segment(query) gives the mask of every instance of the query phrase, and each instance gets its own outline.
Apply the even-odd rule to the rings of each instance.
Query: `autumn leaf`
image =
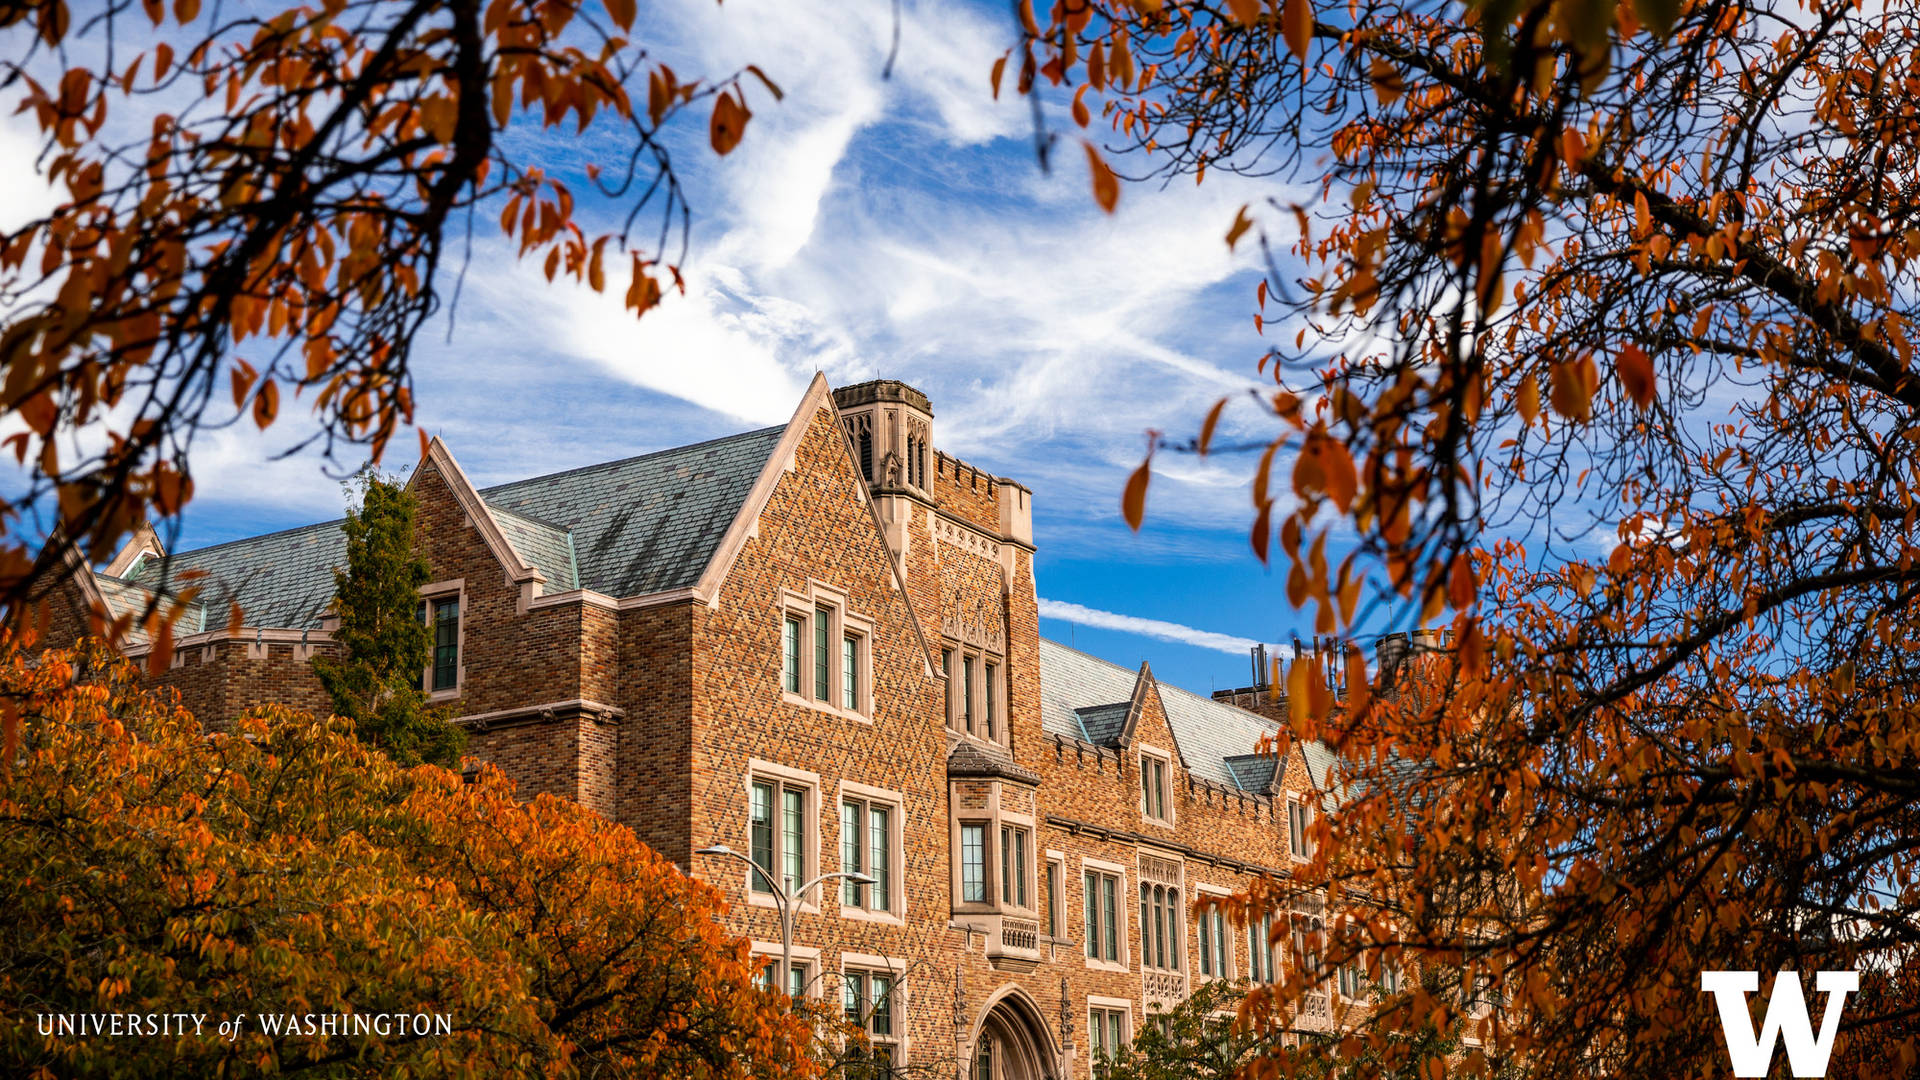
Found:
[[[1118,180],[1102,159],[1092,142],[1083,142],[1090,169],[1093,193],[1096,201],[1104,211],[1110,214],[1114,212],[1119,198]]]
[[[1137,531],[1141,528],[1150,476],[1151,454],[1130,474],[1123,491],[1121,505],[1123,518],[1132,530]]]
[[[1289,49],[1302,63],[1306,61],[1311,42],[1315,19],[1311,0],[1285,0],[1282,12],[1282,33]]]
[[[1242,204],[1227,232],[1225,238],[1230,251],[1234,249],[1239,239],[1253,227],[1253,220],[1246,214],[1250,204]]]
[[[735,91],[721,93],[716,97],[710,125],[710,143],[716,153],[723,156],[729,153],[738,145],[751,114],[742,97]]]
[[[1262,0],[1227,0],[1228,9],[1234,19],[1244,24],[1252,24],[1258,21],[1262,15]]]
[[[1656,391],[1655,375],[1650,358],[1634,343],[1626,343],[1616,353],[1616,364],[1619,377],[1631,400],[1640,408],[1644,409],[1651,405]]]
[[[252,415],[258,427],[264,429],[272,424],[277,415],[279,396],[277,386],[273,380],[268,379],[261,384],[253,400]]]
[[[1202,424],[1196,446],[1197,452],[1204,457],[1209,451],[1217,425],[1228,399],[1223,397],[1210,408]]]

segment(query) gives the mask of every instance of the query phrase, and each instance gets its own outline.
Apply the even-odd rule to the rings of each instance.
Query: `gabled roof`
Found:
[[[550,594],[586,588],[617,598],[693,586],[711,560],[784,430],[776,427],[497,486],[478,493],[516,556],[546,579],[543,590]],[[93,573],[114,613],[139,609],[165,581],[173,595],[197,583],[200,601],[175,633],[199,632],[211,624],[224,625],[228,602],[239,602],[249,626],[301,629],[318,628],[334,592],[333,569],[345,562],[345,541],[339,518],[334,520],[140,561],[126,579]]]
[[[478,493],[488,505],[549,531],[526,541],[539,552],[521,547],[522,537],[511,536],[517,550],[548,577],[548,593],[583,587],[613,597],[628,597],[692,587],[708,566],[785,429],[783,425],[483,489]],[[570,531],[573,585],[561,585],[552,566],[560,565],[558,530]],[[502,530],[511,530],[503,514]]]
[[[1094,725],[1086,722],[1091,715],[1103,733],[1114,722],[1123,723],[1144,674],[1113,664],[1042,637],[1039,649],[1042,726],[1045,731],[1099,744]],[[1197,776],[1241,790],[1263,792],[1273,772],[1270,757],[1266,778],[1256,784],[1251,773],[1243,778],[1228,759],[1253,755],[1262,737],[1277,733],[1276,725],[1252,712],[1205,698],[1155,680],[1155,684],[1185,765]]]
[[[339,519],[190,551],[144,559],[126,584],[150,594],[167,583],[167,592],[175,595],[194,585],[199,587],[197,608],[211,613],[190,631],[184,626],[176,626],[175,635],[206,630],[206,623],[224,626],[229,602],[239,602],[249,626],[302,629],[317,628],[334,592],[332,569],[345,561],[345,540]],[[119,580],[95,574],[118,614],[121,602],[144,602],[125,592],[116,598],[107,583]],[[204,575],[193,579],[183,576],[196,571]]]

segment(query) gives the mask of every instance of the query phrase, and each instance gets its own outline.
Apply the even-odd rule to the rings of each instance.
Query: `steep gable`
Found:
[[[562,563],[559,533],[569,540],[576,584],[564,587],[549,581],[547,593],[583,588],[619,599],[695,587],[712,562],[785,429],[774,427],[482,489],[480,495],[489,506],[547,528],[545,536],[520,535],[536,565]]]
[[[1150,671],[1133,671],[1086,654],[1043,637],[1039,641],[1042,731],[1111,746],[1132,732],[1112,730],[1114,721],[1124,714],[1128,725],[1135,724],[1143,678],[1151,681],[1150,689],[1157,692],[1176,748],[1187,768],[1197,776],[1249,792],[1264,792],[1274,776],[1274,759],[1256,754],[1261,738],[1277,733],[1277,727],[1260,716],[1234,706],[1215,702],[1151,679]],[[1266,762],[1264,774],[1247,759],[1257,757]],[[1090,737],[1101,733],[1114,742]]]

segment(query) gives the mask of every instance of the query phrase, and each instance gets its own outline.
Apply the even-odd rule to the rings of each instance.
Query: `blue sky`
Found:
[[[1037,167],[1027,106],[1010,93],[993,102],[987,71],[1017,34],[1005,5],[903,1],[899,55],[891,78],[881,77],[894,27],[888,0],[673,0],[648,6],[640,35],[681,72],[723,72],[754,61],[788,92],[778,105],[756,89],[746,142],[725,160],[705,149],[705,110],[682,117],[676,159],[693,200],[689,293],[636,323],[619,305],[625,282],[613,281],[603,297],[571,285],[551,286],[497,242],[478,239],[450,342],[443,322],[415,349],[420,417],[482,485],[624,456],[785,420],[816,368],[837,385],[878,377],[905,379],[932,397],[940,448],[1034,488],[1043,633],[1128,666],[1147,658],[1161,677],[1202,692],[1248,681],[1247,645],[1284,640],[1303,624],[1247,545],[1252,457],[1199,460],[1162,454],[1144,532],[1134,535],[1118,517],[1119,492],[1153,428],[1186,438],[1215,398],[1257,385],[1253,253],[1230,254],[1222,238],[1239,205],[1283,192],[1221,176],[1203,185],[1129,186],[1111,218],[1092,205],[1084,157],[1064,131],[1051,175]],[[263,438],[244,425],[211,434],[195,448],[196,495],[180,540],[191,547],[337,516],[344,494],[314,457],[261,460],[295,435],[288,423]],[[585,135],[516,134],[517,148],[585,190],[584,164],[624,157],[622,141],[591,130]],[[33,195],[27,153],[0,153],[0,207]],[[1262,438],[1269,430],[1245,403],[1226,415],[1222,440]],[[0,151],[23,140],[19,119],[0,120]],[[616,207],[590,206],[613,229]]]

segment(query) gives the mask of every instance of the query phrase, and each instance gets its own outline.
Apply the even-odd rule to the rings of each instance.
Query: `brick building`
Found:
[[[418,545],[433,569],[422,596],[436,639],[426,683],[470,732],[470,753],[498,764],[527,795],[544,792],[584,802],[730,895],[732,921],[780,980],[777,892],[831,873],[861,872],[871,884],[835,878],[804,892],[796,905],[790,987],[842,1001],[898,1059],[953,1075],[1023,1079],[1089,1076],[1096,1059],[1205,979],[1269,977],[1312,913],[1288,927],[1238,928],[1190,909],[1196,895],[1237,891],[1256,874],[1282,875],[1301,852],[1329,762],[1312,746],[1279,759],[1257,752],[1274,721],[1039,637],[1030,490],[937,450],[932,405],[914,388],[888,380],[832,390],[816,376],[787,425],[479,490],[436,440],[409,481],[420,505]],[[177,623],[173,665],[163,678],[202,719],[217,720],[265,699],[324,708],[308,659],[331,646],[327,609],[345,541],[334,521],[171,556],[144,530],[105,568],[81,570],[67,618],[92,606],[121,612],[194,570],[201,596]],[[1342,980],[1295,1018],[1299,1028],[1326,1028],[1349,987]],[[229,630],[229,600],[240,605],[245,626]]]

